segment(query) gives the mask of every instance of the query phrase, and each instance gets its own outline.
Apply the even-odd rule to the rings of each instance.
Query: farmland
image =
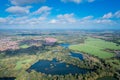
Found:
[[[86,53],[96,56],[100,58],[107,59],[105,58],[110,58],[115,56],[115,54],[110,52],[106,51],[106,49],[115,50],[120,50],[120,46],[118,46],[114,43],[105,41],[100,39],[92,38],[88,37],[85,41],[85,43],[76,45],[71,45],[69,48],[73,50],[76,50]]]
[[[19,70],[20,68],[21,70],[22,65],[23,65],[30,62],[31,60],[32,59],[28,59],[26,60],[18,61],[16,64],[15,69]]]

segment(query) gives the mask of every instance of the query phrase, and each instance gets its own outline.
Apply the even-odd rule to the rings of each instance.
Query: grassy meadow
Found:
[[[118,50],[120,50],[120,46],[117,46],[115,43],[106,41],[100,39],[92,38],[88,37],[85,41],[85,43],[84,44],[72,45],[69,47],[70,49],[79,51],[87,53],[98,57],[104,59],[113,57],[115,54],[110,52],[105,51],[105,49]]]
[[[27,59],[27,60],[18,61],[16,64],[15,69],[17,70],[21,69],[23,65],[32,61],[31,59]]]
[[[24,44],[25,45],[22,45],[19,47],[24,49],[30,47],[28,45]]]

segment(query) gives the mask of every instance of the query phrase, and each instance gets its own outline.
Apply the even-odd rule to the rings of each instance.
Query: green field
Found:
[[[112,53],[105,51],[105,49],[118,50],[120,50],[120,46],[116,46],[116,44],[111,42],[105,41],[100,39],[92,38],[91,39],[90,37],[86,39],[84,44],[72,45],[69,47],[70,49],[79,51],[83,52],[96,56],[100,58],[104,58],[103,59],[112,57],[116,54]]]
[[[29,63],[29,62],[33,60],[29,59],[28,60],[24,60],[20,61],[17,62],[15,68],[17,70],[21,69],[23,64]]]
[[[24,44],[25,45],[22,45],[19,47],[24,49],[30,47],[28,45]]]

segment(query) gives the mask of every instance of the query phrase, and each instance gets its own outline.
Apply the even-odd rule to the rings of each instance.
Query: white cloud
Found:
[[[105,19],[108,19],[113,18],[111,19],[116,18],[120,18],[120,10],[119,10],[114,13],[110,12],[106,14],[103,14],[105,15],[101,18]]]
[[[36,25],[34,24],[39,24],[47,18],[43,17],[33,18],[25,17],[21,17],[19,18],[15,18],[10,21],[9,20],[9,24],[15,24],[24,25],[28,24],[26,25],[32,25],[30,24],[34,25],[32,24]]]
[[[22,17],[18,16],[14,17],[15,16],[11,16],[4,18],[1,17],[0,20],[0,25],[6,25],[4,24],[11,26],[15,26],[15,25],[19,26],[23,26],[25,27],[27,25],[29,29],[29,26],[34,26],[32,27],[36,26],[40,27],[41,26],[47,26],[48,28],[54,26],[54,28],[57,27],[61,26],[63,27],[67,26],[65,27],[68,28],[71,26],[71,28],[78,27],[78,28],[82,26],[84,28],[91,26],[92,27],[97,27],[95,26],[100,27],[102,26],[107,27],[111,27],[118,26],[120,25],[119,22],[120,24],[119,15],[119,11],[118,11],[114,13],[109,13],[109,17],[108,14],[105,14],[103,19],[103,16],[96,18],[93,16],[88,16],[81,18],[76,18],[74,14],[74,13],[69,14],[71,13],[69,13],[56,15],[56,17],[54,17],[54,18],[50,20],[49,16],[42,16],[41,14],[47,13],[45,12],[50,12],[50,9],[44,8],[41,7],[41,8],[36,11],[35,12],[39,11],[38,12],[37,14],[40,14],[39,16],[37,15],[38,16],[33,16],[36,15],[36,14],[30,13],[33,14],[28,16],[24,15],[26,16],[20,16]],[[110,19],[110,14],[112,14],[111,18]],[[116,18],[118,20],[115,20]],[[114,17],[115,19],[113,19]]]
[[[18,6],[12,6],[6,9],[6,11],[10,13],[16,14],[20,14],[20,15],[24,14],[28,14],[29,12],[29,8],[30,10],[31,6],[22,7]]]
[[[108,19],[113,17],[113,14],[111,12],[106,14],[102,17]]]
[[[89,20],[93,18],[93,16],[87,16],[83,18],[81,19],[83,20]]]
[[[114,16],[117,18],[120,18],[120,9],[119,11],[115,12]]]
[[[5,23],[6,21],[6,19],[4,18],[0,18],[0,23]]]
[[[37,11],[33,12],[33,15],[42,15],[40,14],[44,15],[48,15],[50,12],[52,8],[47,6],[44,6],[40,7]]]
[[[81,0],[60,0],[63,2],[69,2],[80,3],[83,1]]]
[[[47,16],[48,17],[47,15],[49,14],[52,8],[51,8],[47,6],[43,6],[37,10],[33,12],[30,12],[29,9],[32,8],[28,6],[24,7],[17,6],[13,6],[6,9],[7,12],[15,14],[15,15],[11,15],[5,18],[0,18],[0,22],[3,23],[4,22],[8,25],[36,25],[48,23],[47,18],[48,20]],[[16,15],[19,15],[18,14],[23,16],[19,16],[13,17]],[[26,15],[21,15],[23,14],[28,14]],[[6,19],[6,23],[5,21]]]
[[[56,16],[56,19],[52,19],[47,23],[56,24],[68,24],[75,23],[77,21],[74,17],[74,14],[72,13],[70,14],[60,14]]]
[[[57,23],[57,20],[55,19],[53,19],[48,22],[54,24]]]
[[[10,0],[11,4],[16,5],[25,5],[35,3],[40,3],[46,1],[44,0]]]
[[[57,17],[60,23],[61,22],[62,23],[63,22],[64,23],[68,23],[66,22],[71,23],[76,22],[76,18],[75,20],[74,15],[73,13],[69,14],[62,14],[64,15],[61,14],[57,16]]]
[[[95,23],[104,24],[113,24],[115,22],[109,19],[97,19],[93,21],[97,22]]]
[[[88,16],[81,18],[77,19],[79,18],[75,18],[73,13],[70,14],[63,14],[57,15],[57,17],[49,21],[49,23],[57,25],[63,25],[61,24],[67,25],[71,24],[71,25],[75,26],[73,25],[81,26],[81,25],[85,27],[86,26],[91,26],[89,25],[93,26],[102,25],[110,26],[115,25],[118,23],[113,20],[106,18],[102,19],[104,18],[98,18],[94,19],[94,16]]]
[[[78,4],[84,2],[94,2],[96,0],[60,0],[65,3],[68,2],[73,2]]]
[[[23,16],[25,17],[16,17],[18,18],[12,17],[0,18],[0,24],[13,25],[37,25],[42,23],[46,21],[46,18],[47,17],[41,17],[33,18],[27,17]],[[47,23],[48,22],[46,22],[46,23]]]

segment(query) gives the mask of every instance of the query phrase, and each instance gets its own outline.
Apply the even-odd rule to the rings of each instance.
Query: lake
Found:
[[[60,43],[59,46],[61,46],[65,48],[67,48],[71,45],[68,43]]]
[[[71,64],[67,64],[63,62],[60,62],[55,59],[51,60],[53,61],[44,60],[40,60],[34,64],[28,69],[27,70],[29,73],[31,70],[35,70],[35,71],[47,74],[56,75],[63,75],[71,73],[72,74],[81,73],[79,74],[84,74],[90,71],[91,71],[91,70],[80,68],[76,66]]]
[[[71,52],[70,51],[70,55],[73,57],[80,58],[78,59],[83,60],[84,59],[82,54],[81,53]]]
[[[81,53],[71,52],[70,51],[70,55],[73,57],[80,58],[78,59],[83,60],[83,55]],[[70,44],[68,43],[60,43],[59,45],[65,48],[69,48]]]
[[[0,78],[0,80],[15,80],[17,78],[13,77],[4,77]]]

